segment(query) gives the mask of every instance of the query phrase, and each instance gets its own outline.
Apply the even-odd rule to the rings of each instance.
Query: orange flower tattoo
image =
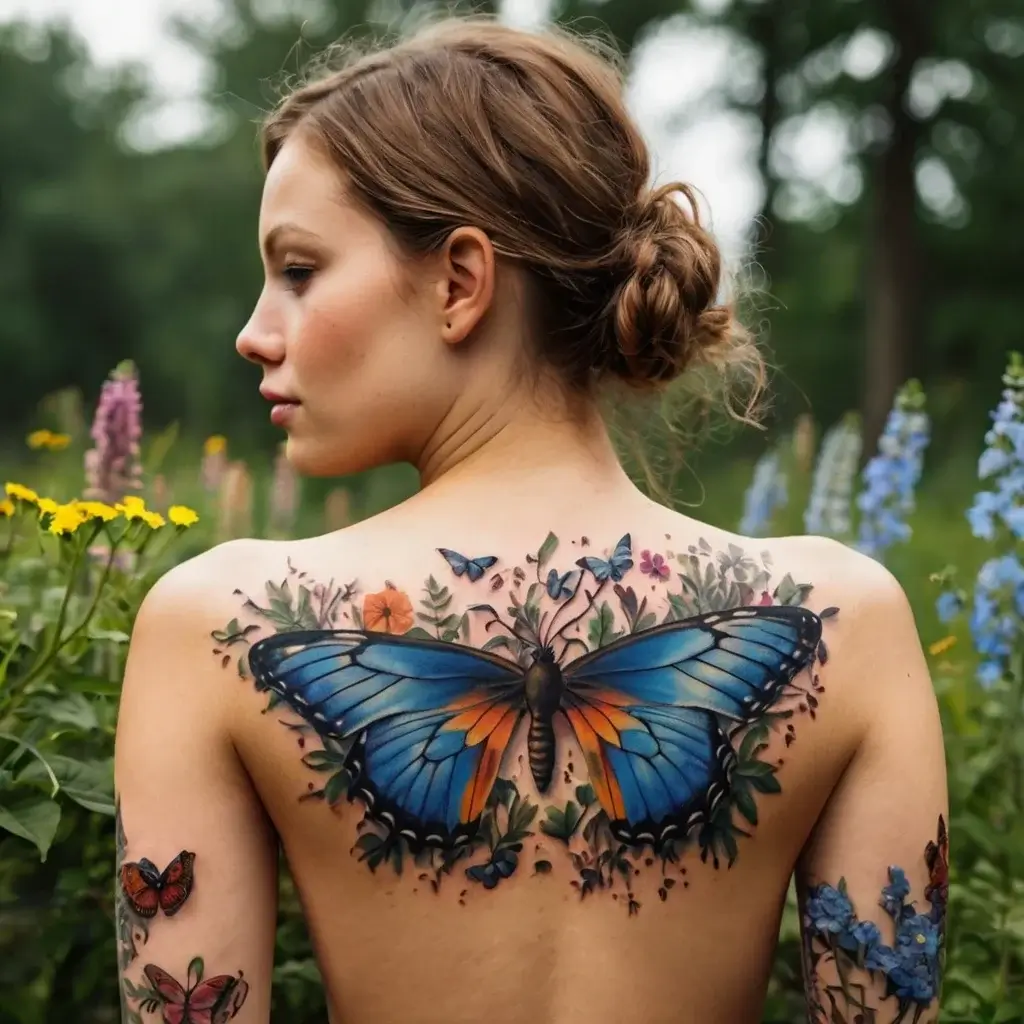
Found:
[[[412,627],[414,620],[413,606],[405,593],[396,589],[386,589],[378,593],[365,595],[363,609],[363,621],[366,629],[394,634],[402,634]]]

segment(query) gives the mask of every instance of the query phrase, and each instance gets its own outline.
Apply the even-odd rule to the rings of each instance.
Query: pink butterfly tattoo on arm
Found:
[[[153,988],[146,992],[140,1006],[143,1011],[152,1012],[161,1011],[164,1024],[224,1024],[236,1016],[245,1001],[249,986],[240,970],[237,975],[219,975],[203,981],[204,965],[202,958],[196,957],[188,967],[185,987],[166,971],[153,964],[146,965],[143,972]]]

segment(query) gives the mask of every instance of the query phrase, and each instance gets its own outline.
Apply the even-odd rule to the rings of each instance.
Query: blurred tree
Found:
[[[695,0],[680,10],[659,0],[565,0],[553,13],[584,31],[604,26],[627,55],[651,33],[714,26],[732,34],[737,69],[722,82],[723,99],[761,129],[756,158],[764,183],[762,214],[751,242],[770,280],[771,309],[760,311],[781,373],[775,410],[784,421],[813,402],[818,419],[832,421],[846,408],[862,403],[875,430],[897,380],[910,371],[930,379],[998,373],[1005,349],[1019,342],[1020,301],[1016,281],[1024,240],[1008,226],[1024,164],[1024,138],[1016,128],[1024,114],[1024,21],[1017,0],[942,0],[925,8],[916,0]],[[224,0],[216,22],[178,17],[176,32],[209,62],[209,129],[200,140],[146,153],[132,149],[126,129],[149,97],[138,68],[102,78],[90,67],[82,46],[62,30],[0,29],[0,367],[10,390],[3,423],[21,432],[43,392],[71,383],[93,395],[107,370],[127,355],[139,364],[151,422],[182,419],[193,432],[224,432],[262,449],[274,437],[253,394],[256,372],[242,368],[231,345],[261,286],[255,231],[261,183],[255,139],[258,120],[274,102],[277,82],[294,75],[331,40],[392,27],[414,10],[406,0]],[[835,167],[814,175],[804,165],[824,130],[843,150]],[[990,404],[988,394],[973,399],[975,416]]]

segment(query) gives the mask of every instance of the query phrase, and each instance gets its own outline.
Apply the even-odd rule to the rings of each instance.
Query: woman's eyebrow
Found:
[[[284,222],[277,225],[268,232],[264,238],[262,245],[264,256],[269,259],[273,254],[275,249],[280,242],[281,237],[289,233],[296,234],[310,239],[319,241],[319,236],[312,232],[292,222]]]

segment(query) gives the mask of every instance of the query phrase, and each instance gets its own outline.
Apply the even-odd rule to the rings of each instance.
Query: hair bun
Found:
[[[722,363],[727,357],[734,326],[730,307],[716,303],[721,279],[721,255],[711,235],[701,226],[695,197],[690,185],[672,181],[641,198],[637,214],[623,232],[618,259],[627,272],[610,303],[610,323],[614,336],[607,339],[606,356],[602,369],[632,385],[648,385],[669,381],[699,363]],[[671,197],[676,190],[683,193],[690,207],[689,213]]]

